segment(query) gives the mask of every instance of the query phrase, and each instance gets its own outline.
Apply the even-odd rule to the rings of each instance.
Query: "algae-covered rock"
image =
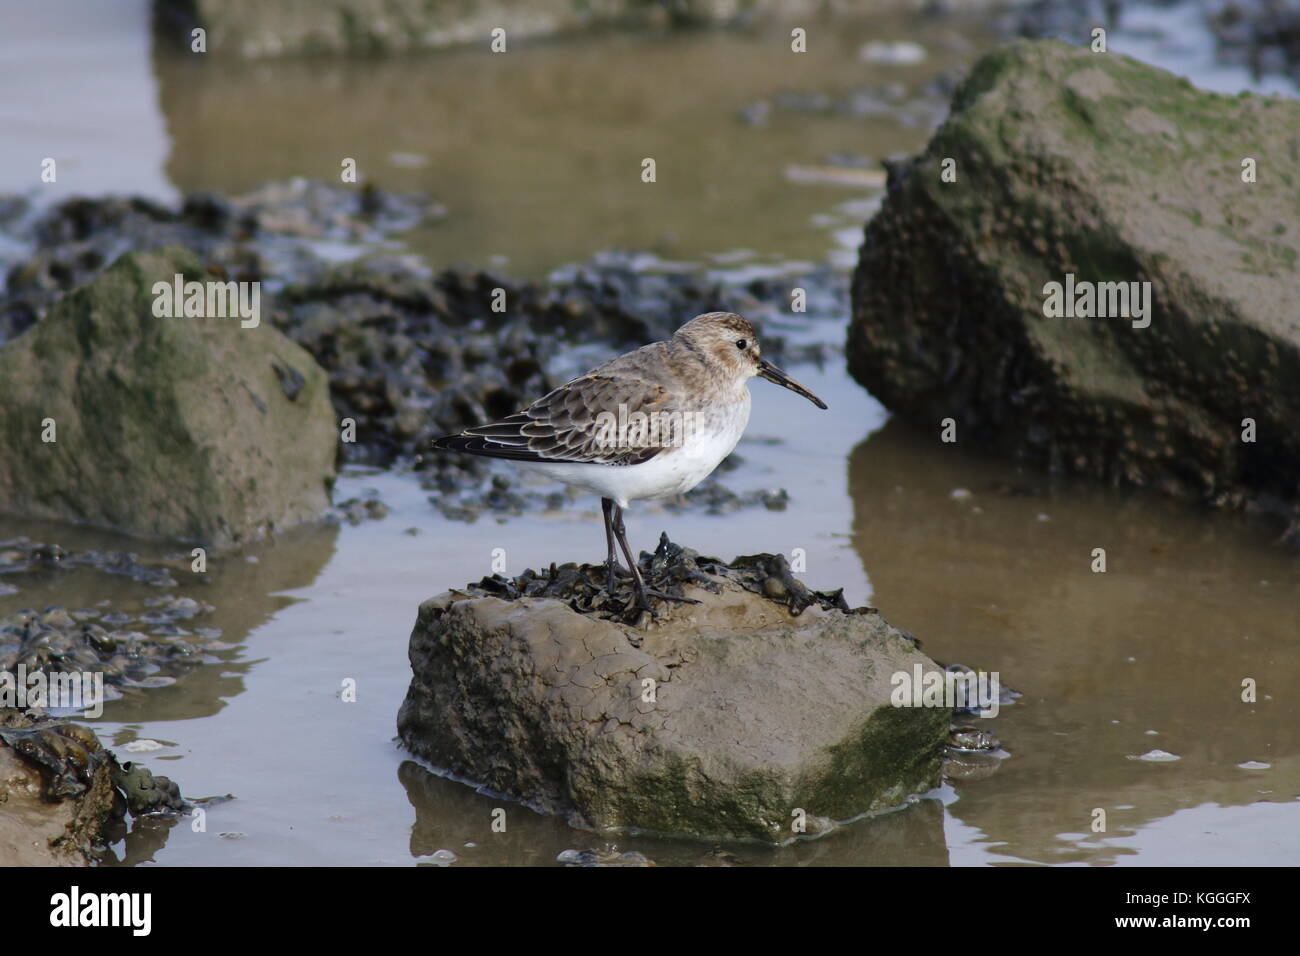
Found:
[[[883,209],[868,225],[855,277],[847,359],[853,375],[893,410],[940,436],[943,419],[952,418],[958,444],[990,446],[1051,468],[1226,505],[1259,505],[1290,512],[1300,497],[1300,219],[1300,103],[1276,97],[1227,96],[1199,91],[1178,77],[1119,55],[1043,41],[1018,43],[983,58],[955,96],[951,114],[922,155],[893,168]],[[1134,297],[1149,290],[1149,312],[1140,317],[1133,298],[1125,315],[1118,287],[1100,283],[1127,283]],[[1076,291],[1062,316],[1053,311],[1051,282]],[[1093,284],[1093,318],[1083,300],[1085,284]]]
[[[209,281],[189,253],[166,250],[126,254],[96,280],[62,298],[44,319],[0,349],[0,510],[112,527],[135,534],[183,539],[224,547],[253,540],[323,513],[333,477],[338,432],[330,404],[326,376],[310,355],[269,324],[239,318],[157,317],[154,310],[156,282],[172,283],[178,273],[193,281]]]
[[[102,747],[94,731],[77,724],[0,706],[0,866],[84,865],[94,861],[96,852],[111,840],[110,833],[128,811],[136,817],[146,814],[177,815],[190,809],[174,782],[131,763],[119,764],[112,752]]]
[[[675,575],[679,589],[702,604],[665,607],[649,628],[632,627],[584,596],[605,572],[598,566],[551,568],[553,597],[490,597],[479,587],[445,593],[422,603],[409,643],[413,679],[397,720],[401,739],[412,752],[443,771],[546,812],[567,814],[574,825],[777,842],[898,803],[935,784],[952,711],[936,707],[896,708],[889,701],[894,673],[938,669],[908,637],[870,610],[846,611],[834,606],[836,597],[811,592],[810,604],[780,603],[753,592],[753,580],[784,563],[749,559],[737,570],[687,554],[688,574],[641,563],[657,589]],[[541,577],[527,574],[510,585],[518,595]]]
[[[112,756],[104,750],[93,732],[76,724],[35,720],[12,709],[0,708],[0,866],[85,865],[102,837],[104,827],[115,816]]]

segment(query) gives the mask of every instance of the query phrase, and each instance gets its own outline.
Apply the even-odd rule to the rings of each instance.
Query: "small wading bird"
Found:
[[[607,591],[614,594],[617,563],[615,540],[625,557],[634,587],[634,607],[654,613],[648,599],[689,600],[646,588],[626,538],[622,511],[632,500],[668,498],[690,490],[711,473],[736,446],[748,422],[752,404],[747,382],[756,375],[794,391],[824,410],[825,403],[761,356],[754,329],[746,319],[733,313],[713,312],[694,317],[670,338],[613,358],[544,396],[515,415],[432,441],[436,448],[511,460],[563,483],[601,496],[608,551]]]

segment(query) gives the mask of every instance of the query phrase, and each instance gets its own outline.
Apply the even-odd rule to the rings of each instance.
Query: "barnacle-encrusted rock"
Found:
[[[0,866],[31,865],[76,865],[90,862],[94,852],[105,840],[105,828],[129,811],[134,814],[184,811],[188,807],[175,784],[165,777],[153,777],[147,769],[127,763],[119,765],[111,752],[103,747],[93,731],[71,722],[31,716],[11,708],[0,707]]]
[[[891,674],[937,668],[908,637],[869,609],[847,610],[839,593],[814,592],[792,577],[782,557],[767,554],[739,560],[731,567],[664,541],[640,563],[652,588],[684,593],[702,604],[662,606],[653,626],[638,628],[621,620],[626,586],[614,597],[603,591],[604,567],[571,565],[444,593],[423,603],[409,644],[413,678],[397,722],[404,745],[439,769],[583,826],[780,842],[798,833],[793,824],[806,819],[809,834],[870,811],[892,807],[936,782],[951,712],[941,708],[896,708],[890,703]],[[763,596],[768,581],[781,583],[780,601]]]
[[[1258,505],[1293,515],[1300,502],[1300,278],[1300,178],[1300,104],[1280,97],[1226,96],[1197,90],[1184,80],[1116,53],[1098,54],[1052,41],[1025,41],[985,56],[955,95],[950,116],[921,156],[893,168],[883,209],[868,225],[854,282],[848,356],[851,373],[886,405],[938,437],[950,417],[960,445],[999,449],[1047,467],[1225,505]],[[1054,317],[1044,314],[1048,282],[1067,283],[1069,276],[1086,283],[1151,283],[1148,316]]]

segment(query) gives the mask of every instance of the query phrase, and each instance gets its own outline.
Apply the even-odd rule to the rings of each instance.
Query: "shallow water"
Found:
[[[692,260],[741,248],[788,258],[825,258],[827,237],[809,223],[847,197],[843,186],[809,185],[793,188],[786,179],[789,166],[823,166],[830,155],[850,152],[869,161],[921,147],[929,135],[925,126],[903,127],[895,115],[846,122],[773,109],[764,127],[749,126],[737,117],[739,110],[782,91],[830,91],[900,81],[899,103],[918,100],[914,87],[969,55],[952,52],[975,43],[948,26],[936,33],[929,62],[906,70],[865,65],[854,56],[862,41],[903,28],[895,18],[817,35],[806,54],[791,53],[788,32],[708,32],[682,37],[607,35],[597,39],[538,42],[500,56],[473,49],[373,62],[278,62],[223,72],[215,83],[212,70],[188,57],[158,57],[162,105],[174,143],[166,170],[182,189],[246,190],[270,178],[298,175],[336,178],[342,157],[356,158],[360,175],[388,188],[424,192],[447,207],[448,218],[406,238],[433,263],[493,263],[525,277],[614,246],[652,250],[666,257]],[[656,182],[641,182],[643,159],[655,159]]]
[[[634,505],[626,519],[633,547],[650,548],[660,533],[717,556],[804,548],[811,587],[845,587],[850,604],[869,603],[921,638],[933,658],[993,670],[1022,696],[988,724],[1009,755],[989,779],[947,784],[913,806],[781,849],[732,845],[726,853],[747,864],[1294,863],[1300,858],[1300,753],[1296,640],[1300,585],[1296,562],[1244,518],[1038,475],[903,427],[847,376],[839,361],[791,371],[831,406],[826,413],[759,381],[741,467],[725,479],[734,490],[786,487],[789,509],[710,517]],[[667,259],[753,261],[844,258],[879,192],[871,188],[796,184],[785,177],[788,165],[822,166],[834,152],[880,157],[919,148],[928,130],[898,120],[923,83],[992,42],[976,25],[887,19],[814,32],[809,55],[792,57],[781,33],[590,37],[531,44],[500,58],[476,49],[384,62],[234,65],[155,58],[158,114],[172,140],[161,161],[154,140],[140,138],[138,190],[240,189],[290,175],[331,176],[340,156],[355,156],[382,186],[424,190],[447,205],[447,218],[403,238],[436,265],[462,260],[532,276],[616,244],[652,249]],[[396,712],[409,678],[405,644],[420,600],[487,573],[493,548],[506,548],[508,570],[604,556],[597,505],[580,499],[555,512],[466,524],[444,520],[409,474],[350,472],[340,481],[336,501],[374,489],[391,510],[384,520],[302,531],[212,566],[207,584],[182,579],[177,590],[217,607],[203,625],[220,627],[231,649],[175,684],[110,702],[96,728],[116,747],[144,738],[164,746],[131,757],[177,780],[188,797],[235,795],[207,809],[206,832],[147,823],[113,849],[119,860],[168,864],[411,864],[451,849],[461,865],[552,864],[563,849],[614,846],[666,863],[718,863],[705,843],[590,834],[434,775],[407,758],[394,741]],[[835,92],[898,80],[905,87],[895,114],[869,119],[773,111],[763,128],[740,123],[735,112],[782,89]],[[129,604],[157,592],[147,586],[82,570],[14,579],[20,593],[0,597],[0,615],[24,606]],[[152,556],[183,551],[84,529],[0,517],[0,540],[21,533],[70,548],[124,548]],[[868,67],[851,55],[867,39],[913,39],[930,52],[920,67]],[[843,322],[821,321],[799,337],[841,342]],[[642,156],[658,158],[659,182],[638,181]],[[1258,680],[1259,703],[1240,702],[1242,679]],[[492,833],[491,811],[507,808],[508,832]],[[1095,807],[1108,812],[1107,833],[1090,832]],[[1132,759],[1156,749],[1179,756],[1171,763]],[[1093,548],[1106,549],[1107,573],[1092,572]],[[346,679],[356,680],[357,702],[341,699]],[[80,103],[57,124],[72,130]]]

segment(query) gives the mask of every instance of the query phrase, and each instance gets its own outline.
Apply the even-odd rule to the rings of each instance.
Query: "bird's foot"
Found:
[[[612,595],[616,591],[618,577],[630,578],[630,574],[617,562],[607,562],[607,573],[605,586],[608,593]]]
[[[650,599],[654,598],[660,600],[688,604],[700,604],[698,600],[672,594],[654,589],[643,587],[635,590],[630,609],[646,611],[650,614],[652,618],[657,618],[658,614],[651,605]]]

